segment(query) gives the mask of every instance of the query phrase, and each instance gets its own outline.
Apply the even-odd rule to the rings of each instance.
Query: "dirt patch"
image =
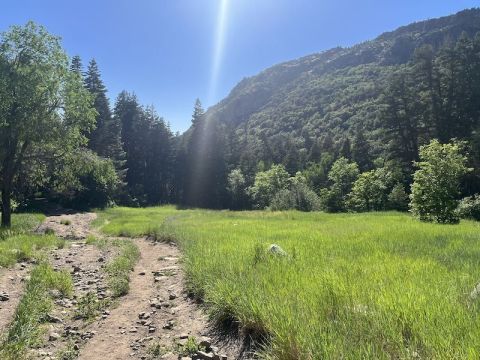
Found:
[[[31,266],[27,263],[17,263],[12,269],[0,269],[0,334],[4,334],[5,331],[8,325],[12,320],[24,290],[24,284]]]
[[[94,213],[74,213],[72,214],[68,214],[52,216],[47,217],[37,230],[38,233],[45,233],[48,229],[52,230],[59,237],[67,239],[79,240],[87,238],[90,235],[95,234],[90,225],[93,220],[95,220],[97,215]]]

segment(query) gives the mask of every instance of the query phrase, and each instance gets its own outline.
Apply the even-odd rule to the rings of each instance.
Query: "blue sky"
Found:
[[[244,77],[253,75],[274,64],[337,46],[347,46],[373,38],[382,33],[414,21],[448,15],[463,9],[480,6],[480,1],[464,0],[231,0],[86,0],[79,1],[63,0],[3,0],[0,9],[0,30],[6,30],[11,24],[22,24],[31,19],[47,27],[49,31],[63,38],[63,44],[69,55],[80,55],[85,65],[92,56],[97,60],[112,103],[120,90],[134,91],[144,105],[154,105],[161,116],[170,122],[173,130],[183,131],[188,128],[195,99],[199,97],[207,108],[227,95],[232,87]]]

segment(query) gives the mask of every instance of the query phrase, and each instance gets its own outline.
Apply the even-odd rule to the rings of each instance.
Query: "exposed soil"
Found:
[[[93,234],[93,231],[90,225],[93,220],[96,219],[96,213],[82,213],[64,214],[47,217],[37,230],[38,232],[43,233],[48,229],[53,230],[57,236],[67,239],[71,239],[75,240],[84,239],[89,235]]]
[[[0,334],[3,334],[7,326],[13,319],[14,314],[23,293],[25,280],[31,265],[23,262],[15,265],[15,267],[11,269],[0,269]]]
[[[55,308],[48,316],[49,322],[43,345],[31,351],[32,359],[60,359],[60,353],[68,348],[82,360],[111,359],[190,359],[184,352],[184,346],[191,337],[198,343],[202,342],[210,352],[207,356],[219,355],[213,359],[247,359],[247,355],[241,354],[240,340],[226,341],[213,335],[214,331],[201,307],[185,293],[185,280],[180,261],[181,253],[174,244],[156,243],[144,238],[133,239],[140,251],[141,256],[130,277],[130,290],[127,295],[112,301],[107,285],[103,268],[116,254],[117,248],[108,246],[101,249],[94,245],[86,244],[84,240],[88,235],[100,236],[90,225],[97,216],[93,212],[50,216],[37,230],[43,232],[50,227],[57,236],[72,240],[67,248],[50,251],[51,262],[55,269],[70,271],[74,281],[74,296],[70,300],[55,293]],[[0,304],[0,327],[4,328],[8,324],[21,296],[22,282],[29,268],[27,263],[13,269],[0,271],[0,293],[3,289],[11,295],[9,300]],[[93,319],[88,320],[76,318],[80,301],[88,293],[94,294],[102,301],[109,305]]]

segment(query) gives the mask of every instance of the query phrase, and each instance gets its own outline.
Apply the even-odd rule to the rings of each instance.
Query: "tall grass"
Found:
[[[12,214],[12,226],[9,228],[4,228],[0,227],[0,240],[1,240],[14,235],[23,234],[30,232],[40,225],[45,218],[45,216],[41,214],[29,213],[24,213],[20,214]]]
[[[434,358],[439,359],[480,359],[480,317],[478,300],[471,299],[469,294],[480,280],[480,223],[463,222],[459,225],[440,225],[421,223],[401,213],[337,214],[287,212],[244,212],[176,211],[171,208],[146,209],[123,209],[113,217],[105,216],[109,221],[107,231],[116,232],[134,228],[137,234],[146,233],[149,227],[168,222],[168,230],[173,230],[184,251],[189,288],[205,300],[215,320],[234,319],[248,331],[265,335],[269,342],[263,354],[267,359],[362,359],[367,358],[390,359]],[[277,257],[266,254],[267,246],[273,243],[279,244],[290,256]]]
[[[40,250],[48,248],[61,248],[65,246],[65,240],[56,237],[51,235],[15,235],[0,241],[0,266],[5,267],[9,267],[20,261],[29,260],[40,256]]]

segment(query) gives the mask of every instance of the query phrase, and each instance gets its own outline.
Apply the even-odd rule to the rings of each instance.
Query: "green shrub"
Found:
[[[273,165],[269,170],[256,173],[254,184],[248,190],[248,192],[252,198],[256,208],[263,209],[269,205],[276,194],[281,190],[288,189],[290,182],[289,183],[290,176],[283,165]]]
[[[459,202],[457,210],[457,213],[460,218],[466,219],[470,219],[480,221],[480,194],[477,194],[470,197],[466,197]]]
[[[318,195],[305,184],[299,184],[295,185],[292,185],[291,189],[285,189],[278,192],[274,197],[270,205],[270,209],[275,211],[296,209],[302,211],[316,211],[321,209],[321,204]]]
[[[432,140],[430,144],[420,147],[420,162],[415,163],[418,168],[414,174],[414,182],[412,186],[412,190],[410,208],[413,214],[422,221],[429,221],[441,223],[457,223],[459,219],[456,210],[458,204],[456,200],[459,194],[459,184],[461,177],[465,175],[469,170],[466,166],[467,159],[462,153],[462,144],[454,142],[449,144],[441,144],[436,140]]]
[[[75,317],[79,319],[90,320],[94,319],[105,306],[103,302],[100,301],[94,293],[89,292],[84,295],[78,300],[77,308],[75,312]]]
[[[388,208],[391,210],[406,211],[408,208],[408,194],[406,193],[404,185],[400,183],[397,183],[392,189],[388,196]]]

